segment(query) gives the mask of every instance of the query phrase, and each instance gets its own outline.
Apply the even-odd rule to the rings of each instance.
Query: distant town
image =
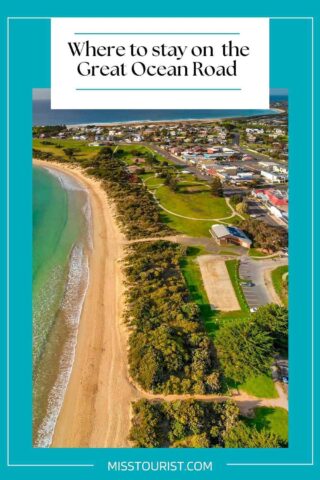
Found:
[[[143,145],[153,149],[171,162],[184,167],[181,173],[186,174],[191,173],[201,180],[217,177],[221,179],[225,196],[239,195],[247,197],[247,213],[253,218],[258,218],[272,225],[288,226],[288,128],[286,104],[278,102],[270,106],[281,111],[278,115],[229,119],[218,121],[191,121],[151,123],[147,122],[105,125],[67,126],[51,138],[69,139],[87,143],[89,147],[132,145]],[[130,173],[149,172],[144,158],[137,158],[133,165],[128,166]],[[50,131],[34,135],[41,139],[52,136]]]

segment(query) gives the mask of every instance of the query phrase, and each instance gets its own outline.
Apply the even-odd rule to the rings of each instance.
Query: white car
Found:
[[[258,309],[258,307],[251,307],[250,310],[251,313],[255,313]]]

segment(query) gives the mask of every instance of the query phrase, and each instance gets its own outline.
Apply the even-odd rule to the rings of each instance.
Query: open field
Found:
[[[75,149],[75,156],[78,161],[89,159],[94,157],[97,153],[99,149],[98,147],[92,147],[88,146],[88,142],[84,141],[75,140],[69,139],[56,139],[52,138],[48,139],[39,139],[35,138],[33,141],[33,148],[46,152],[53,154],[53,155],[67,161],[68,157],[63,150],[69,148]]]
[[[209,220],[222,218],[230,216],[232,213],[228,207],[224,198],[220,198],[212,196],[207,186],[199,184],[182,182],[178,184],[179,191],[175,192],[167,186],[164,186],[158,189],[156,195],[160,203],[167,209],[177,214],[191,218]]]
[[[203,281],[208,298],[212,309],[224,312],[230,312],[239,310],[240,306],[237,298],[224,260],[211,255],[206,255],[198,257],[198,263],[199,263]]]

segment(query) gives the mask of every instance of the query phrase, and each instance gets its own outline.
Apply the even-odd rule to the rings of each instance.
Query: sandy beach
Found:
[[[83,174],[80,169],[55,163],[34,160],[35,164],[63,171],[73,177],[87,188],[91,200],[93,250],[89,257],[89,283],[80,320],[75,359],[70,379],[55,429],[52,447],[129,447],[127,438],[130,426],[130,404],[138,395],[133,386],[129,383],[127,366],[126,329],[122,321],[124,301],[123,281],[120,262],[124,253],[124,238],[117,225],[105,193],[98,182]]]

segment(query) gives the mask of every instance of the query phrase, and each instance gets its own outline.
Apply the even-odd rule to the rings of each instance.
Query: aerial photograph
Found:
[[[32,446],[38,448],[286,448],[289,444],[288,419],[288,202],[288,97],[286,89],[270,90],[270,110],[50,110],[50,89],[33,89],[32,165],[33,177],[33,269],[32,273],[33,327],[32,361],[33,367],[33,391]]]

